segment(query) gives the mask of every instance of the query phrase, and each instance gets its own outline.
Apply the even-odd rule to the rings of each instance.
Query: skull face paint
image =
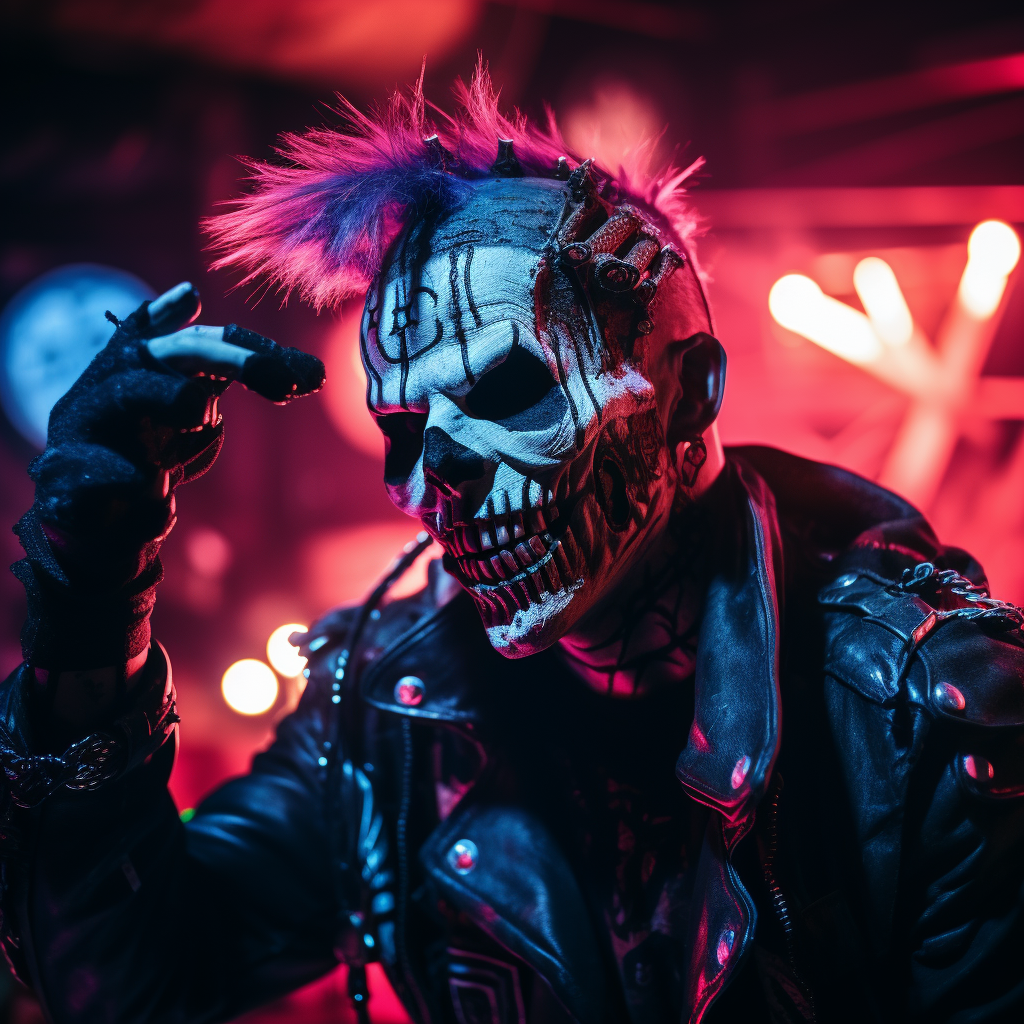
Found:
[[[443,547],[445,568],[471,593],[493,646],[509,658],[541,651],[566,634],[627,569],[666,522],[678,489],[678,475],[668,448],[656,390],[646,366],[651,323],[642,303],[610,293],[594,297],[585,277],[565,259],[564,233],[573,209],[565,183],[535,177],[476,181],[470,201],[437,223],[417,220],[398,238],[366,302],[361,330],[362,355],[368,379],[368,404],[386,439],[385,484],[395,506],[418,519]],[[628,230],[612,247],[630,243]]]

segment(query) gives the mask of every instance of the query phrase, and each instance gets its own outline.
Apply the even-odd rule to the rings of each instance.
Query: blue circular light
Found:
[[[119,318],[124,318],[146,300],[156,296],[152,288],[134,275],[111,267],[87,263],[66,265],[41,275],[14,295],[0,315],[0,403],[13,426],[33,445],[44,448],[50,410],[109,340],[114,328],[104,315],[107,309]]]

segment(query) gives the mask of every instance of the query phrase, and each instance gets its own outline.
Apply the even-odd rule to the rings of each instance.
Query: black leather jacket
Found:
[[[572,683],[553,652],[510,663],[491,650],[471,604],[436,570],[426,591],[368,615],[357,639],[358,608],[331,613],[308,633],[309,682],[301,702],[247,776],[226,783],[183,825],[164,787],[174,758],[173,727],[138,741],[133,765],[93,792],[62,787],[32,809],[12,808],[3,837],[12,844],[3,869],[3,943],[54,1022],[222,1021],[348,962],[357,1000],[363,963],[379,958],[413,1018],[422,1022],[605,1022],[669,1018],[658,1007],[680,1005],[689,1021],[1018,1021],[1024,1007],[1024,650],[1017,610],[981,598],[981,569],[961,551],[940,548],[920,514],[897,497],[841,470],[754,447],[732,451],[720,485],[719,550],[704,606],[694,686],[646,718],[652,753],[623,741],[632,792],[656,791],[685,818],[685,889],[636,950],[618,949],[600,900],[601,864],[641,865],[645,877],[658,869],[660,850],[618,824],[620,860],[607,859],[607,832],[588,782],[618,747],[598,739],[610,702]],[[28,673],[19,669],[4,683],[0,713],[4,767],[35,750]],[[166,693],[158,650],[149,700]],[[645,965],[650,954],[672,968],[653,982]],[[675,743],[663,772],[656,752]]]

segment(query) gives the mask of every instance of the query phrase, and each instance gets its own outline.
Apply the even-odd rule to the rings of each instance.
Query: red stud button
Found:
[[[994,768],[992,764],[984,758],[971,755],[966,755],[963,759],[964,769],[969,777],[977,781],[981,780],[985,781],[994,779]]]
[[[716,958],[721,966],[725,966],[731,955],[735,939],[735,931],[731,928],[726,928],[721,932],[717,946],[716,953]]]
[[[732,790],[738,790],[743,784],[746,778],[751,764],[750,756],[744,755],[737,760],[732,772],[730,781]]]
[[[394,697],[397,702],[408,707],[418,706],[423,700],[425,691],[423,681],[418,677],[409,675],[401,678],[396,684],[394,690]]]
[[[467,874],[474,869],[478,861],[479,853],[477,846],[472,840],[462,839],[454,844],[450,850],[447,858],[450,865],[456,872],[463,875]]]
[[[936,703],[952,711],[964,711],[966,704],[965,699],[961,691],[955,686],[948,682],[940,682],[934,688],[933,695]]]

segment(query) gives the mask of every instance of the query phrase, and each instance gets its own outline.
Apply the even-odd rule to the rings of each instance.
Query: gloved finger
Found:
[[[198,314],[200,307],[199,294],[189,282],[183,282],[151,302],[144,302],[125,319],[119,321],[111,314],[107,314],[118,325],[106,346],[98,353],[68,391],[67,396],[80,396],[96,386],[103,380],[128,370],[148,367],[153,370],[160,370],[145,350],[145,339],[157,335],[168,335],[188,323]]]
[[[199,293],[191,283],[186,281],[179,284],[149,303],[146,309],[147,327],[144,332],[145,336],[150,337],[169,334],[182,328],[194,321],[202,308]]]
[[[251,354],[246,360],[238,379],[245,387],[256,392],[276,404],[283,404],[295,398],[314,393],[321,389],[325,380],[325,367],[318,358],[295,348],[281,346],[269,339],[235,324],[231,324],[224,328],[223,341],[250,350]]]
[[[271,340],[237,325],[229,325],[224,328],[193,326],[164,337],[154,338],[146,343],[150,353],[161,364],[186,375],[205,377],[219,383],[237,379],[246,387],[279,404],[319,390],[324,381],[324,369],[320,359],[296,349],[281,347]]]
[[[153,338],[146,342],[149,352],[160,364],[187,376],[207,377],[218,382],[231,381],[239,376],[247,359],[253,355],[252,351],[223,341],[225,328],[195,325],[164,336]]]

